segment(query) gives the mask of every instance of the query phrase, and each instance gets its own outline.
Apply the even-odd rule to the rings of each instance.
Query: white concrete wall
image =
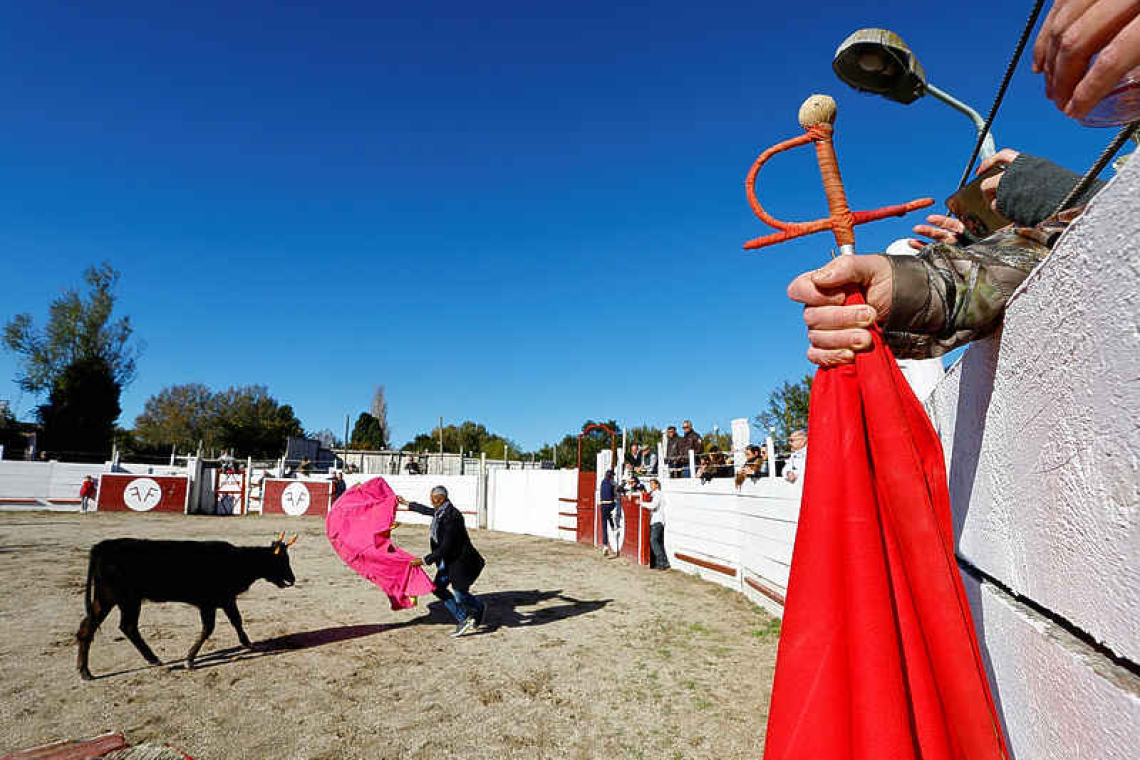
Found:
[[[100,473],[108,471],[104,464],[80,464],[57,462],[30,462],[10,460],[0,460],[0,499],[24,502],[20,504],[13,503],[1,504],[0,508],[16,509],[23,508],[49,509],[59,511],[79,511],[79,504],[59,504],[52,501],[70,501],[79,499],[79,490],[85,476],[90,475],[97,479]]]
[[[466,525],[470,530],[478,527],[478,510],[481,504],[481,478],[477,475],[392,475],[382,477],[397,494],[409,500],[430,506],[430,492],[433,487],[441,485],[447,488],[450,500],[464,515]],[[410,524],[430,524],[430,517],[407,511],[399,511],[397,518],[398,522]],[[379,476],[371,474],[346,474],[344,478],[348,487]]]
[[[576,493],[577,471],[555,470],[492,470],[488,476],[488,527],[492,530],[527,534],[551,538],[566,538],[558,528],[561,522],[559,511],[574,511],[573,506],[559,501],[560,497],[567,492]],[[564,504],[572,509],[563,510]]]
[[[946,452],[958,555],[997,582],[975,593],[974,610],[980,642],[992,662],[992,680],[1016,758],[1136,758],[1140,752],[1140,516],[1140,182],[1140,161],[1133,160],[1064,236],[1050,256],[1010,299],[1002,333],[971,346],[926,403]],[[1048,618],[1033,613],[1021,600],[1044,611]]]
[[[665,499],[665,544],[672,565],[677,569],[696,574],[705,579],[740,591],[777,615],[782,614],[782,606],[772,596],[785,596],[802,488],[778,478],[768,477],[755,482],[745,481],[738,491],[730,478],[719,478],[702,485],[698,478],[663,480]],[[680,558],[679,554],[733,570],[731,574]],[[757,585],[772,593],[764,594]]]

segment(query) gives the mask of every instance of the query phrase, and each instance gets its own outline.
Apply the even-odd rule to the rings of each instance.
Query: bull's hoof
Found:
[[[187,659],[185,664],[186,670],[192,670],[196,668],[195,661],[191,659]]]
[[[94,680],[93,676],[89,670],[85,668],[79,669],[79,674],[82,680],[89,681]]]

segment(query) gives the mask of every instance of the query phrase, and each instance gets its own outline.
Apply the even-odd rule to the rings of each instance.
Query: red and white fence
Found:
[[[102,473],[99,479],[97,498],[97,511],[108,511],[186,513],[188,505],[190,480],[188,476],[119,474],[115,473]]]

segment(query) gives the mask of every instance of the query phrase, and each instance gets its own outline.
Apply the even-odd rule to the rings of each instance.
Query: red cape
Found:
[[[809,419],[810,434],[804,491],[791,569],[766,739],[764,760],[997,760],[1008,757],[955,558],[946,474],[941,442],[876,329],[873,350],[858,354],[854,365],[818,370],[812,389]]]

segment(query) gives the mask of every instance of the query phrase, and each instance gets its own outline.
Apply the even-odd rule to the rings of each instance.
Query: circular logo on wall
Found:
[[[294,482],[285,487],[281,497],[282,508],[285,513],[291,516],[299,516],[305,513],[310,505],[310,498],[308,490],[304,484],[299,482]]]
[[[127,507],[134,511],[148,511],[159,505],[162,499],[162,490],[158,483],[150,478],[136,478],[128,483],[124,489],[123,500]]]

